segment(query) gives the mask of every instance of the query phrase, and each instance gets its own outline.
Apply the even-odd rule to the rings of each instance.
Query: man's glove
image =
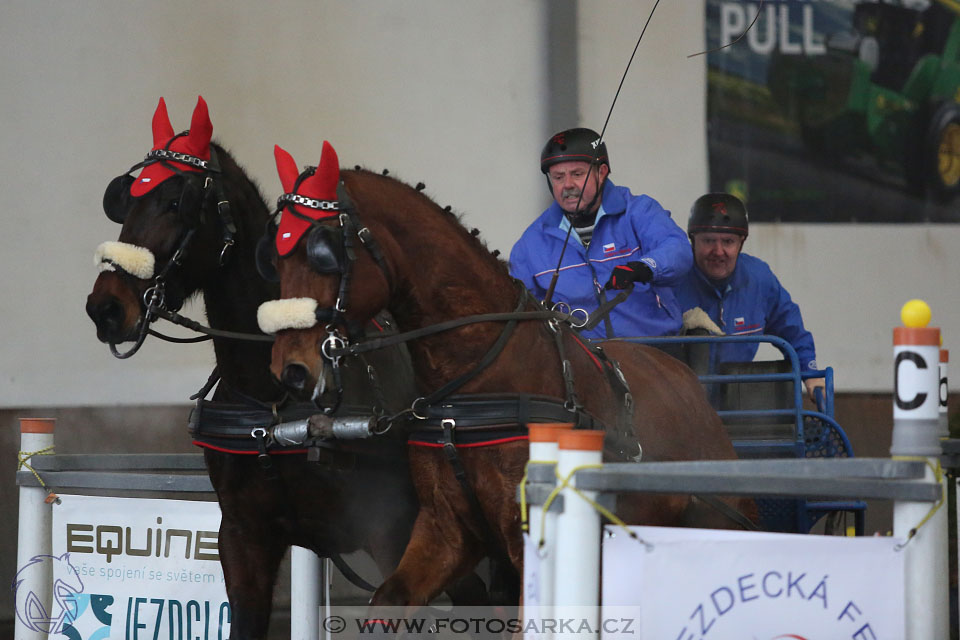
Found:
[[[633,261],[623,265],[616,266],[613,270],[610,279],[605,285],[605,289],[623,289],[627,287],[629,283],[635,282],[648,283],[653,279],[653,273],[650,267],[646,263],[639,261]]]

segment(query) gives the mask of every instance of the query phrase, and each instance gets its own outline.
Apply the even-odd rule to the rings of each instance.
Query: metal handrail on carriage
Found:
[[[809,458],[854,457],[853,448],[844,430],[834,418],[834,378],[831,366],[821,370],[802,371],[796,351],[790,343],[780,337],[768,335],[730,336],[699,336],[625,337],[613,339],[657,346],[663,344],[696,345],[714,345],[736,343],[767,343],[778,349],[790,371],[755,373],[717,373],[716,350],[711,348],[707,373],[697,373],[700,380],[709,391],[722,385],[785,382],[792,382],[792,404],[786,408],[775,407],[758,409],[728,409],[717,407],[721,419],[729,429],[739,420],[757,420],[765,418],[776,420],[793,418],[791,437],[737,435],[731,432],[734,448],[742,458]],[[768,527],[806,533],[822,517],[831,512],[848,512],[854,514],[854,531],[861,536],[865,528],[864,513],[866,506],[863,501],[792,500],[763,502],[762,509]],[[816,394],[817,411],[805,409],[803,403],[804,392],[802,381],[813,378],[825,378],[824,392]],[[821,427],[816,433],[808,433],[807,425]]]

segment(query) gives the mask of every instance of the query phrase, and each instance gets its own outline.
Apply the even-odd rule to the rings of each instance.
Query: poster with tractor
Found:
[[[759,2],[707,0],[707,130],[711,190],[733,192],[748,201],[753,221],[876,223],[960,222],[960,0],[787,0]]]

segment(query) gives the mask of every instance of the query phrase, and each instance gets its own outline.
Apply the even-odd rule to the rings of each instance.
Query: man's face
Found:
[[[713,280],[721,280],[730,276],[733,272],[745,238],[737,234],[729,233],[701,232],[693,235],[693,252],[696,265],[707,277]]]
[[[603,164],[591,171],[589,163],[584,161],[566,161],[554,165],[549,168],[547,173],[551,188],[552,195],[560,207],[567,213],[575,213],[578,208],[582,209],[592,202],[599,186],[605,178],[609,170],[607,165]],[[600,204],[599,199],[593,206],[594,210],[598,209]]]

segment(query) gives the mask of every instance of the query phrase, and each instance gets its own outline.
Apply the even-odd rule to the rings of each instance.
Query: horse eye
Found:
[[[166,210],[170,212],[177,212],[179,209],[179,200],[175,199],[169,202],[167,206]]]

